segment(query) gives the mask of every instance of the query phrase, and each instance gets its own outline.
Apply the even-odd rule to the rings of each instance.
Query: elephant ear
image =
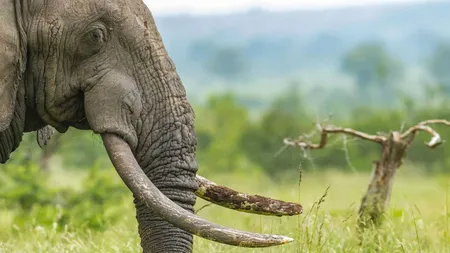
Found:
[[[21,12],[16,12],[16,4],[21,1],[7,0],[0,0],[0,87],[0,163],[4,163],[9,157],[10,153],[14,151],[20,143],[22,138],[25,118],[25,105],[24,96],[23,75],[25,64],[25,59],[23,58],[26,54],[26,47],[23,30],[20,21],[21,17],[16,16]]]

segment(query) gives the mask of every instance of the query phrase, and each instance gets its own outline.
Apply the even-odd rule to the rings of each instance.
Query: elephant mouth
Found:
[[[235,246],[254,248],[275,246],[285,244],[293,241],[293,239],[284,236],[252,233],[229,228],[210,222],[191,213],[182,208],[165,196],[150,180],[145,174],[136,160],[127,142],[115,134],[108,133],[102,135],[103,143],[112,162],[119,175],[127,186],[133,193],[138,198],[152,211],[163,219],[177,227],[195,235],[217,242]],[[255,195],[249,195],[235,191],[226,187],[218,185],[198,175],[196,179],[199,187],[195,195],[208,201],[234,210],[264,215],[283,216],[289,216],[301,214],[303,210],[301,205],[293,203],[285,202]]]

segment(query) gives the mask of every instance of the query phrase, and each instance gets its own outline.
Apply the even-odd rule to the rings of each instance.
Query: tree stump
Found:
[[[405,140],[401,138],[401,134],[398,132],[393,132],[386,141],[383,142],[382,147],[382,159],[374,163],[374,168],[370,182],[366,193],[362,200],[358,217],[358,223],[359,227],[365,227],[372,224],[379,225],[383,214],[389,203],[395,176],[398,168],[402,165],[403,158],[405,157],[407,149],[409,145]]]

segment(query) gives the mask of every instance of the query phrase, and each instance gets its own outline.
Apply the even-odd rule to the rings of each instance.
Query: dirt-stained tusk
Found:
[[[133,193],[139,199],[150,209],[157,215],[177,227],[195,235],[214,241],[230,245],[237,246],[254,248],[261,247],[267,247],[285,244],[293,241],[293,239],[283,236],[251,233],[224,227],[220,225],[212,223],[197,216],[185,210],[173,202],[162,193],[148,178],[138,164],[130,148],[126,142],[115,134],[103,134],[102,137],[105,147],[110,158],[119,175],[127,186]]]
[[[292,216],[301,214],[303,210],[302,206],[299,204],[278,200],[256,195],[250,195],[233,190],[224,186],[221,186],[201,176],[197,175],[196,180],[200,188],[195,192],[198,197],[210,202],[227,208],[239,211],[262,215],[275,216]]]

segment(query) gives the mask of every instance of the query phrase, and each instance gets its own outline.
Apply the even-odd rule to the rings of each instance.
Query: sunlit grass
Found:
[[[295,175],[278,184],[263,175],[216,175],[209,178],[215,181],[245,192],[260,194],[289,201],[300,201],[306,210],[303,215],[296,217],[264,217],[241,213],[215,206],[209,206],[197,214],[214,222],[235,228],[256,232],[281,234],[295,238],[295,242],[285,246],[263,249],[247,249],[232,247],[196,238],[194,252],[225,252],[229,253],[240,252],[412,252],[450,252],[447,203],[447,195],[449,178],[445,176],[437,176],[429,177],[418,174],[402,172],[407,170],[402,168],[395,181],[390,207],[383,226],[377,231],[371,230],[363,234],[361,240],[355,228],[355,222],[360,200],[366,189],[370,174],[347,174],[334,172],[322,173],[304,172],[299,197],[298,180]],[[33,223],[30,216],[30,224],[19,226],[14,224],[14,213],[4,210],[0,211],[0,252],[137,252],[141,252],[131,197],[117,202],[123,212],[123,219],[102,233],[79,228],[45,228]],[[196,208],[202,207],[206,202],[199,199]],[[324,203],[316,204],[325,195]]]

